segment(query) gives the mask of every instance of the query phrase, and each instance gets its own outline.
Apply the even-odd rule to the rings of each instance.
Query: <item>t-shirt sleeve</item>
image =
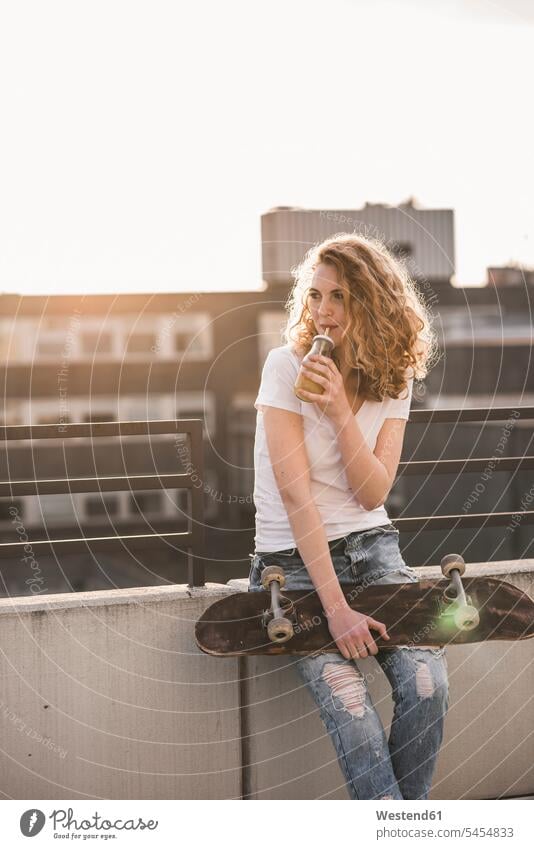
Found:
[[[293,354],[289,348],[276,348],[270,351],[264,363],[259,391],[255,403],[256,410],[264,406],[271,406],[297,413],[301,413],[301,403],[294,393],[294,386],[299,370],[298,358]]]
[[[407,389],[402,392],[398,399],[390,398],[386,412],[385,418],[397,418],[408,419],[409,417],[411,401],[413,389],[413,377],[407,381]]]

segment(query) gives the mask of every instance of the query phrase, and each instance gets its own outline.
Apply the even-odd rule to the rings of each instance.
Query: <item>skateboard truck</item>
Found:
[[[294,633],[293,624],[286,614],[294,615],[294,607],[291,601],[281,595],[280,590],[285,585],[285,574],[281,567],[274,565],[265,568],[262,573],[262,584],[264,589],[271,591],[271,606],[269,610],[264,612],[262,622],[266,628],[270,640],[275,643],[285,643],[293,637]]]
[[[443,594],[445,603],[453,606],[452,614],[455,625],[460,630],[467,631],[472,630],[478,626],[480,619],[478,611],[471,603],[470,597],[466,596],[461,577],[465,571],[465,562],[459,554],[449,554],[441,559],[441,570],[443,575],[451,580]]]

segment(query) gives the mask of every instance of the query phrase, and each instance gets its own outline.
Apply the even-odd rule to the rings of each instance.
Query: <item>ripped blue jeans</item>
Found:
[[[355,660],[347,660],[337,653],[316,654],[297,658],[295,666],[319,707],[321,718],[334,744],[350,797],[365,800],[394,799],[427,799],[443,734],[444,719],[448,705],[447,667],[444,648],[399,647],[379,651],[375,657],[391,684],[395,710],[388,739],[368,692],[365,679]],[[345,537],[329,542],[333,565],[341,585],[352,587],[373,584],[417,582],[417,573],[404,563],[398,544],[399,533],[391,524],[360,532],[353,532]],[[285,589],[313,591],[314,587],[297,549],[265,553],[257,552],[253,555],[249,579],[249,591],[261,590],[261,572],[267,565],[282,565],[286,575]]]

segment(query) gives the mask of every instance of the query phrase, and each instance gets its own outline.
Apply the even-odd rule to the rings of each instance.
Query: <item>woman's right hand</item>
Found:
[[[377,631],[383,639],[389,640],[385,625],[371,617],[352,610],[349,605],[344,605],[339,608],[327,614],[329,630],[340,652],[346,659],[366,657],[370,654],[376,656],[378,649],[369,629]]]

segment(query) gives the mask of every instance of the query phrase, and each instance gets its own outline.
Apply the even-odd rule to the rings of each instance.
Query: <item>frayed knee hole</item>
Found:
[[[322,675],[323,679],[330,689],[333,697],[337,698],[348,712],[353,716],[359,718],[363,717],[365,710],[366,688],[362,674],[352,666],[340,663],[326,663],[323,669]]]
[[[416,691],[418,696],[422,698],[430,698],[434,693],[434,684],[430,670],[427,664],[421,661],[417,664],[416,675]]]

